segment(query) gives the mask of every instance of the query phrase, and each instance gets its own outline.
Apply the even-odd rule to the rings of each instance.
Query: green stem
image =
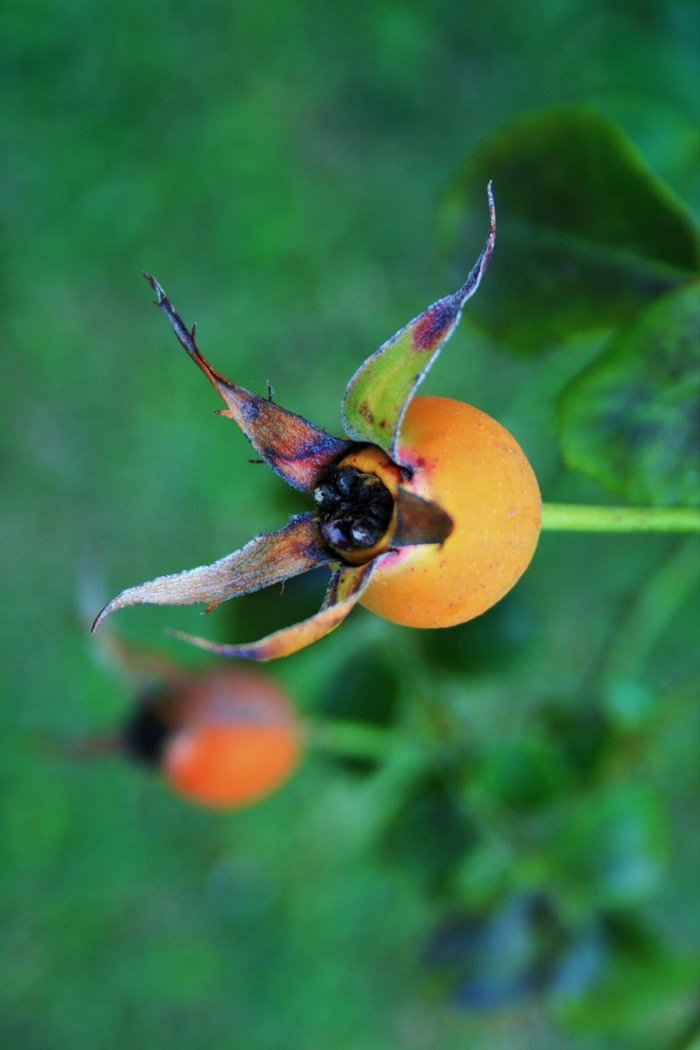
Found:
[[[544,503],[542,509],[542,529],[552,531],[611,532],[627,532],[700,533],[700,508],[686,508],[593,506]]]
[[[397,735],[394,731],[352,722],[314,719],[306,721],[304,728],[308,746],[313,749],[347,757],[366,759],[385,760],[390,752],[396,748]]]
[[[410,788],[430,762],[432,753],[429,747],[415,745],[395,730],[347,722],[313,719],[305,723],[307,741],[312,748],[345,757],[380,760],[379,769],[353,790],[353,804],[343,810],[342,843],[335,841],[335,848],[349,850],[352,855],[363,855],[376,840],[393,816],[401,809]]]

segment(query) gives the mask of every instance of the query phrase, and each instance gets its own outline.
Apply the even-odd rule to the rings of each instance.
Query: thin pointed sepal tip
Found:
[[[496,233],[496,217],[495,200],[493,190],[493,183],[490,179],[487,185],[487,195],[489,210],[490,228],[490,232],[489,236],[490,240],[494,240]]]
[[[156,301],[155,305],[160,306],[166,298],[165,293],[157,279],[142,269],[142,275],[154,292],[156,296]]]
[[[210,653],[230,659],[237,659],[258,662],[264,662],[272,657],[266,655],[265,646],[266,638],[256,643],[250,643],[238,645],[234,644],[217,643],[197,635],[193,635],[187,632],[175,629],[166,629],[164,633],[170,637],[194,646]]]
[[[172,628],[166,628],[163,633],[168,636],[191,644],[203,649],[216,651],[222,647],[219,644],[199,636],[193,635],[185,631]]]
[[[157,279],[145,271],[142,271],[143,276],[151,288],[155,295],[154,305],[159,309],[165,312],[170,322],[172,327],[174,327],[177,335],[177,329],[170,318],[170,314],[172,307],[164,290]]]
[[[95,618],[90,629],[90,633],[94,634],[106,618],[110,615],[113,610],[113,601],[105,605]]]

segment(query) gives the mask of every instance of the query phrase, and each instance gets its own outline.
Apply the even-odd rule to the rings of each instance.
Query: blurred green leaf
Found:
[[[539,896],[514,895],[501,902],[490,912],[470,912],[450,917],[434,931],[426,946],[424,962],[428,968],[441,974],[451,991],[451,999],[456,1005],[471,1011],[495,1010],[536,997],[562,945],[562,930],[557,916],[547,899]]]
[[[377,726],[390,726],[396,719],[400,695],[399,683],[387,665],[379,648],[366,648],[341,664],[333,674],[324,691],[320,704],[320,711],[331,719]],[[344,755],[335,755],[332,760],[348,769],[365,772],[375,769],[379,760],[374,758]]]
[[[532,640],[535,633],[535,626],[532,612],[519,591],[511,591],[504,599],[478,617],[460,625],[435,631],[416,631],[415,644],[420,647],[427,660],[442,672],[446,670],[464,674],[477,674],[496,669],[501,670],[510,665]]]
[[[506,892],[514,873],[514,854],[507,842],[495,835],[490,835],[475,846],[462,860],[455,870],[453,883],[463,905],[484,909],[491,906],[495,898]]]
[[[695,996],[698,977],[698,963],[694,956],[672,952],[655,936],[637,923],[624,923],[617,917],[596,924],[598,959],[581,989],[573,989],[561,982],[561,977],[570,960],[564,957],[560,968],[554,976],[552,1001],[556,1014],[572,1028],[581,1032],[616,1033],[625,1034],[627,1046],[682,1046],[672,1038],[678,1027],[678,1018],[687,1012]],[[657,1035],[653,1043],[647,1040],[651,1026]],[[658,1042],[659,1030],[665,1030],[668,1039]],[[590,938],[591,930],[583,935]]]
[[[326,687],[320,706],[322,713],[332,718],[384,726],[390,725],[396,718],[400,689],[395,676],[389,668],[380,647],[376,646],[359,651],[337,668]]]
[[[606,715],[596,705],[588,704],[579,709],[573,709],[561,703],[551,703],[545,706],[540,716],[547,736],[555,745],[573,782],[588,783],[595,777],[608,754],[613,741]]]
[[[471,818],[463,812],[451,796],[444,783],[438,778],[430,778],[419,783],[405,802],[403,807],[386,827],[382,844],[384,855],[389,859],[414,872],[430,885],[440,884],[448,876],[467,851],[475,847],[478,841],[478,832]]]
[[[589,107],[575,106],[536,111],[521,118],[486,141],[469,160],[444,200],[441,217],[442,233],[452,255],[474,239],[477,219],[474,209],[479,187],[492,178],[499,222],[498,240],[492,268],[469,314],[498,339],[515,350],[532,354],[579,333],[600,331],[628,320],[645,303],[686,280],[700,268],[700,248],[697,231],[683,205],[653,172],[620,129]]]
[[[620,679],[612,682],[603,690],[602,703],[614,727],[623,734],[639,732],[648,728],[650,724],[658,715],[660,699],[648,686],[630,679]]]
[[[568,807],[565,823],[558,838],[552,844],[552,858],[555,875],[575,910],[590,912],[600,908],[637,906],[657,888],[666,860],[666,844],[664,816],[653,793],[636,785],[613,785]]]
[[[551,744],[534,733],[522,740],[511,741],[495,744],[484,756],[483,764],[477,779],[477,786],[488,795],[514,811],[520,813],[533,810],[552,802],[565,793],[570,786],[568,772],[561,756]]]
[[[592,477],[618,496],[631,500],[664,505],[700,505],[700,284],[695,284],[670,293],[649,307],[633,325],[612,339],[604,353],[564,391],[558,406],[557,423],[562,450],[568,466]]]

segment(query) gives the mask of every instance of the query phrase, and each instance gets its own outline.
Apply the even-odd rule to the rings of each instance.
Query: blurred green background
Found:
[[[279,402],[337,433],[344,384],[362,360],[401,325],[461,280],[481,249],[487,226],[485,198],[476,238],[444,252],[438,234],[440,208],[466,158],[495,128],[535,108],[582,101],[617,123],[696,216],[700,213],[700,10],[694,0],[419,2],[374,0],[322,3],[6,0],[0,11],[0,328],[3,348],[1,541],[4,587],[1,677],[0,1045],[25,1050],[63,1047],[278,1050],[691,1048],[700,994],[698,545],[690,539],[545,534],[526,577],[499,607],[470,625],[430,635],[386,625],[359,608],[331,638],[269,670],[290,689],[305,717],[373,725],[378,759],[347,760],[319,746],[286,789],[248,812],[222,816],[186,807],[140,770],[115,761],[70,761],[46,746],[51,735],[79,736],[115,725],[128,709],[129,691],[99,658],[83,619],[124,586],[219,558],[306,505],[264,467],[249,465],[249,447],[229,422],[213,417],[218,399],[174,341],[139,273],[154,272],[188,323],[197,322],[201,349],[223,374],[260,393],[269,379]],[[553,428],[554,401],[596,350],[593,342],[512,356],[465,318],[424,388],[473,402],[508,426],[530,457],[548,501],[602,502],[597,484],[563,470]],[[115,632],[195,666],[202,656],[162,634],[167,626],[243,641],[317,606],[324,581],[309,579],[223,607],[201,627],[198,610],[134,609],[115,616]]]

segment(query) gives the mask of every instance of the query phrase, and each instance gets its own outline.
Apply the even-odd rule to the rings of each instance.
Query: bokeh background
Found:
[[[279,402],[337,433],[344,384],[363,359],[407,320],[458,283],[484,243],[487,209],[474,239],[445,251],[438,235],[441,206],[466,158],[495,129],[531,109],[583,102],[617,123],[697,218],[700,207],[700,12],[693,0],[418,2],[405,0],[280,4],[218,0],[5,0],[0,13],[0,328],[3,348],[0,546],[3,568],[0,926],[0,1044],[18,1050],[65,1047],[278,1050],[691,1048],[700,994],[698,542],[662,537],[545,535],[526,578],[491,614],[461,628],[427,635],[386,625],[359,608],[330,639],[269,669],[310,721],[330,728],[290,784],[263,804],[238,814],[214,814],[181,804],[157,780],[119,760],[73,761],[49,743],[110,728],[128,711],[129,692],[86,633],[85,617],[124,586],[219,558],[305,505],[269,471],[249,463],[249,448],[230,422],[214,417],[217,397],[177,345],[140,274],[154,272],[188,323],[197,322],[201,349],[225,375],[260,393],[269,379]],[[563,469],[553,427],[554,401],[593,353],[593,344],[511,355],[466,317],[424,388],[473,402],[506,425],[526,449],[549,501],[606,501],[598,485]],[[324,580],[311,578],[225,606],[203,624],[211,638],[247,640],[316,607]],[[166,626],[202,632],[198,610],[134,609],[115,616],[114,631],[194,667],[203,657],[164,635]],[[347,722],[365,727],[366,735],[342,734]]]

